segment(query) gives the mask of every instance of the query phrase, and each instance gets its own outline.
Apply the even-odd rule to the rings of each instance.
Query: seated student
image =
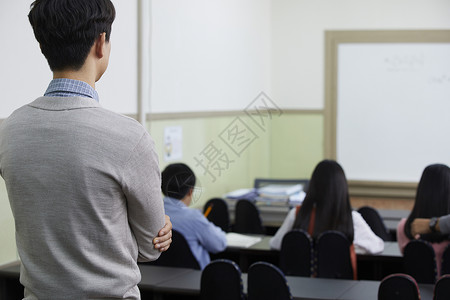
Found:
[[[415,203],[413,208],[407,219],[402,219],[399,223],[397,229],[397,239],[401,252],[402,252],[409,241],[415,238],[411,231],[411,224],[415,218],[422,218],[439,217],[450,213],[450,168],[442,164],[434,164],[426,167],[423,172],[417,188]],[[445,248],[450,242],[447,235],[431,231],[430,233],[421,235],[421,239],[431,242],[436,255],[436,260],[438,272],[438,276],[440,276],[440,270],[442,255]]]
[[[223,251],[226,247],[226,233],[209,221],[199,210],[195,209],[189,208],[193,195],[193,190],[196,182],[196,178],[193,172],[187,165],[180,163],[176,163],[167,166],[162,173],[162,191],[165,196],[164,201],[165,212],[170,218],[172,223],[173,229],[181,233],[186,239],[202,270],[210,261],[209,252],[214,253]]]
[[[317,238],[322,232],[329,230],[336,230],[345,234],[359,252],[372,253],[372,254],[382,252],[384,248],[384,241],[376,235],[358,212],[351,209],[349,197],[347,181],[342,167],[336,162],[331,160],[324,160],[318,164],[313,172],[309,185],[308,191],[301,206],[291,209],[282,225],[270,241],[271,248],[280,250],[283,237],[289,231],[293,229],[302,229],[310,233],[313,238]],[[311,224],[313,228],[310,228],[310,218],[313,213],[315,221]]]

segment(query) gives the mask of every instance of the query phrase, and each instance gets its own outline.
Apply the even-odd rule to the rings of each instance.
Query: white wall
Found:
[[[0,119],[5,118],[10,115],[12,111],[25,104],[32,101],[38,96],[43,95],[48,84],[52,77],[46,61],[40,51],[39,46],[34,37],[32,29],[28,21],[28,14],[31,1],[0,1],[0,39],[2,42],[0,49],[0,81],[2,96],[0,114]]]
[[[0,81],[2,96],[0,115],[0,119],[5,118],[10,115],[12,111],[23,105],[28,103],[44,93],[52,75],[35,39],[27,17],[31,1],[0,1],[0,39],[2,43],[0,50]],[[101,80],[97,83],[96,87],[99,93],[101,103],[104,107],[120,113],[137,113],[137,0],[131,0],[123,1],[113,0],[117,14],[111,37],[112,49],[109,68]]]
[[[189,0],[152,1],[152,82],[151,111],[157,113],[163,112],[214,111],[243,110],[262,90],[270,95],[270,0]]]
[[[272,53],[271,57],[272,75],[271,79],[272,89],[272,96],[283,108],[312,109],[323,109],[324,103],[324,30],[385,30],[450,29],[450,1],[446,0],[387,0],[371,1],[349,0],[272,0]]]

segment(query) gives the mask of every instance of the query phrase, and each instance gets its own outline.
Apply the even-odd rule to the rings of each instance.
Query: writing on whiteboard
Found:
[[[384,58],[384,62],[387,71],[394,72],[410,72],[419,71],[423,69],[425,64],[425,58],[423,52],[418,54],[394,54]]]
[[[443,74],[441,75],[431,76],[429,79],[429,83],[432,84],[450,84],[450,74]]]

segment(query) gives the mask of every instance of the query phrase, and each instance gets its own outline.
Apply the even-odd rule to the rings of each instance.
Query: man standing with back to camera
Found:
[[[21,263],[20,281],[25,286],[24,299],[140,299],[138,284],[141,278],[137,262],[156,260],[161,252],[167,250],[171,241],[171,224],[164,214],[158,160],[151,137],[139,123],[132,119],[109,111],[100,106],[94,84],[107,69],[111,45],[109,41],[115,10],[110,0],[36,0],[32,5],[28,16],[36,38],[53,74],[53,79],[42,97],[16,110],[0,127],[0,173],[5,181],[16,228],[16,241]]]

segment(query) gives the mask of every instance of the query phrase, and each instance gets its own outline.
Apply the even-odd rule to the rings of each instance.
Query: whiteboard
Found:
[[[336,159],[344,166],[348,180],[355,180],[407,182],[418,182],[425,166],[434,163],[443,163],[450,166],[450,43],[343,43],[338,45],[336,139]]]

